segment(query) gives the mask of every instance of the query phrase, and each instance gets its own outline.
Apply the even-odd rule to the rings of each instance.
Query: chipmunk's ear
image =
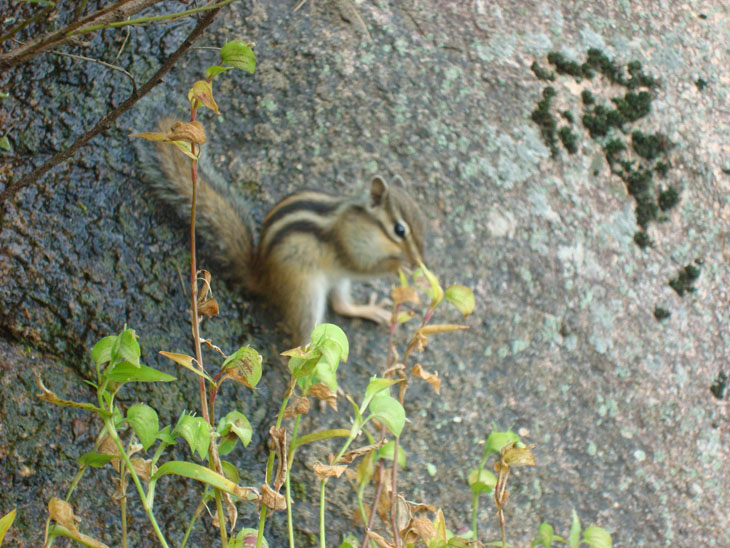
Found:
[[[382,178],[377,176],[372,179],[371,183],[370,194],[370,201],[372,207],[376,207],[382,204],[388,192],[388,186]]]
[[[407,191],[409,190],[409,185],[405,182],[403,178],[398,175],[397,175],[393,177],[392,182],[393,185]]]

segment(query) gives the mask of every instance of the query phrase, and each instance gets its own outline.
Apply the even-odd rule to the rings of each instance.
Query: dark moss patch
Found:
[[[630,76],[629,80],[627,82],[627,88],[634,89],[641,87],[653,88],[657,86],[657,80],[653,77],[644,73],[640,62],[636,61],[633,61],[627,64],[627,70]]]
[[[555,81],[555,74],[553,71],[549,71],[541,66],[536,60],[531,66],[531,69],[535,75],[539,80],[548,81]]]
[[[567,151],[571,154],[575,154],[577,151],[577,135],[571,131],[568,126],[564,126],[559,130],[558,134],[563,145]]]
[[[595,98],[591,91],[587,90],[583,90],[581,94],[582,101],[584,105],[591,105],[595,104]]]
[[[622,117],[618,111],[606,107],[602,105],[596,105],[594,109],[583,115],[582,120],[583,125],[589,132],[592,138],[602,137],[606,136],[611,128],[621,128],[624,121]]]
[[[623,98],[617,97],[611,99],[614,104],[621,115],[627,121],[636,121],[648,115],[651,109],[651,95],[648,91],[643,91],[636,93],[628,91]]]
[[[531,115],[531,119],[539,126],[541,135],[545,143],[550,149],[553,156],[557,154],[557,139],[556,135],[557,127],[557,122],[554,116],[550,112],[550,108],[552,100],[556,93],[554,87],[548,86],[543,90],[542,94],[543,98],[538,102],[536,108]]]
[[[654,167],[654,172],[660,176],[665,178],[668,172],[669,166],[667,163],[663,162],[657,162],[655,166]]]
[[[672,208],[676,206],[679,202],[679,195],[678,191],[674,188],[670,186],[666,189],[661,191],[658,198],[658,205],[662,211],[667,211]]]
[[[696,262],[697,266],[691,264],[684,267],[675,278],[669,281],[669,286],[681,297],[688,292],[694,292],[696,289],[693,284],[700,277],[701,270],[697,261]]]
[[[626,145],[622,141],[618,139],[612,139],[607,141],[603,147],[604,154],[607,161],[608,161],[609,165],[613,165],[617,160],[619,154],[627,149]]]
[[[632,132],[632,144],[633,148],[638,155],[648,160],[654,160],[659,156],[668,152],[674,145],[664,134],[660,133],[646,135],[639,131]]]
[[[599,72],[611,82],[622,85],[626,85],[626,80],[620,67],[601,51],[595,48],[590,48],[587,53],[587,58],[584,64],[584,71],[592,69]]]
[[[695,84],[699,91],[704,91],[704,90],[708,85],[707,81],[701,78],[698,78],[695,82]]]
[[[632,196],[636,198],[644,194],[648,194],[651,190],[653,177],[650,171],[643,169],[635,170],[631,169],[628,173],[624,172],[625,176],[625,181],[628,193]]]
[[[647,233],[643,230],[638,230],[634,235],[633,240],[640,248],[645,249],[648,247],[652,247],[653,243],[651,239]]]
[[[711,392],[715,398],[721,400],[725,399],[726,392],[728,383],[728,375],[724,372],[721,371],[715,379],[713,383],[710,388]]]
[[[671,316],[671,313],[667,310],[661,307],[657,306],[656,306],[654,310],[654,314],[655,318],[659,321],[665,320]]]
[[[643,193],[642,195],[635,197],[636,203],[635,211],[637,224],[644,229],[646,229],[649,223],[657,218],[659,209],[652,196]]]
[[[562,54],[558,52],[550,52],[547,56],[548,62],[553,65],[559,74],[566,74],[578,78],[585,76],[580,64],[567,58]]]

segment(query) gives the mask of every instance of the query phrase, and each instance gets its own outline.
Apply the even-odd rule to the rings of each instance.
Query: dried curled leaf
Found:
[[[525,447],[516,447],[514,442],[503,447],[501,459],[502,464],[508,466],[536,466],[536,461],[531,449],[535,447],[534,443]]]
[[[344,473],[347,468],[347,465],[325,465],[320,463],[316,463],[313,467],[315,473],[319,480],[323,480],[327,478],[334,477],[340,477]]]
[[[469,329],[469,326],[464,325],[452,324],[436,324],[432,325],[427,325],[423,327],[418,330],[421,334],[428,336],[429,335],[460,330]]]
[[[286,501],[285,497],[270,487],[266,484],[261,485],[261,501],[264,505],[273,510],[286,510]]]
[[[99,444],[97,452],[106,455],[112,455],[116,457],[120,457],[121,455],[117,446],[110,436],[104,436]],[[120,470],[120,458],[115,458],[110,461],[113,466],[118,473]]]
[[[299,397],[294,404],[287,407],[284,413],[284,418],[293,418],[298,415],[307,414],[310,408],[310,402],[308,398],[304,397]]]
[[[385,538],[371,530],[368,530],[367,533],[368,537],[372,540],[381,548],[395,548],[395,545],[387,541]]]
[[[414,544],[420,539],[424,541],[427,545],[432,539],[436,538],[437,533],[434,525],[428,518],[419,517],[409,521],[405,528],[400,533],[401,537],[405,544]]]
[[[395,286],[391,292],[391,298],[396,305],[409,302],[415,304],[420,304],[420,299],[417,290],[410,286]]]
[[[172,126],[167,135],[167,141],[184,141],[194,143],[200,145],[206,143],[206,135],[203,125],[198,121],[187,122],[177,121]]]
[[[49,500],[48,509],[50,518],[76,535],[80,534],[76,523],[81,521],[80,517],[75,516],[71,505],[63,500],[54,497]]]
[[[219,307],[216,299],[211,297],[203,301],[198,303],[198,313],[208,318],[214,317],[219,314]]]
[[[201,105],[213,110],[216,114],[220,114],[218,106],[213,97],[211,83],[204,80],[199,80],[193,84],[192,88],[188,91],[188,98],[193,106],[196,108]]]
[[[284,483],[286,477],[287,465],[286,428],[277,428],[273,425],[269,431],[271,437],[270,442],[276,454],[277,460],[277,467],[276,474],[273,485],[275,490],[278,491]]]
[[[337,411],[336,393],[332,389],[326,385],[322,383],[317,383],[310,388],[309,393],[320,400],[326,402],[333,410]]]
[[[415,364],[410,372],[415,376],[424,380],[432,386],[437,395],[440,393],[440,389],[441,379],[439,379],[438,375],[430,373],[424,370],[420,364]]]
[[[143,459],[138,457],[134,457],[130,459],[133,468],[138,477],[146,482],[147,482],[156,469],[153,465],[151,459]]]
[[[347,452],[341,457],[338,462],[344,464],[348,464],[352,463],[355,459],[372,451],[376,450],[385,445],[386,441],[384,437],[380,442]]]

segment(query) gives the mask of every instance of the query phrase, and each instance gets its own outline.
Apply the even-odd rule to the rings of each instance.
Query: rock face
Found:
[[[277,198],[304,185],[351,193],[372,175],[401,176],[427,212],[431,228],[427,263],[447,283],[460,282],[474,289],[478,301],[469,332],[434,339],[419,361],[443,379],[440,397],[417,385],[409,393],[403,442],[410,465],[400,476],[406,498],[443,507],[451,531],[470,525],[468,473],[479,461],[482,440],[493,424],[520,432],[525,442],[536,444],[537,468],[521,469],[512,477],[507,515],[508,540],[526,546],[544,519],[566,536],[574,507],[584,524],[599,523],[623,546],[723,546],[730,544],[727,399],[719,374],[727,374],[730,207],[729,93],[726,44],[730,43],[730,7],[719,1],[659,8],[652,1],[585,3],[581,7],[529,1],[309,2],[294,13],[294,3],[236,3],[226,8],[202,45],[220,45],[232,37],[254,42],[258,65],[254,76],[232,72],[215,81],[222,117],[202,116],[209,138],[207,162],[251,203],[252,218],[259,221]],[[112,131],[9,204],[0,229],[0,330],[4,370],[0,394],[0,515],[17,506],[20,514],[8,537],[22,546],[37,546],[48,498],[64,495],[75,470],[74,459],[91,449],[99,423],[74,410],[54,408],[35,399],[35,369],[61,397],[89,400],[93,394],[82,381],[93,376],[88,352],[95,341],[128,325],[138,330],[145,362],[177,374],[184,382],[125,390],[122,405],[144,401],[157,409],[164,424],[175,421],[183,409],[194,410],[197,387],[191,376],[156,357],[158,350],[189,352],[186,301],[179,273],[187,270],[186,226],[149,197],[127,133],[153,129],[154,120],[185,106],[187,88],[215,59],[213,51],[195,49],[164,82]],[[667,153],[668,173],[655,184],[679,190],[680,202],[648,226],[649,248],[636,246],[635,202],[604,159],[603,144],[580,125],[585,88],[605,103],[626,90],[601,80],[556,75],[554,115],[577,136],[577,153],[551,152],[530,116],[545,86],[529,68],[535,60],[549,71],[548,51],[582,62],[589,48],[597,48],[621,65],[636,60],[661,83],[652,93],[651,113],[622,129],[664,134],[675,146]],[[15,125],[10,133],[19,172],[65,145],[130,92],[120,75],[49,55],[3,76]],[[262,351],[269,365],[257,393],[227,387],[219,398],[222,409],[240,408],[255,425],[252,445],[234,454],[251,485],[259,485],[267,452],[265,439],[286,385],[285,369],[277,364],[273,326],[253,305],[219,282],[215,287],[223,315],[204,323],[204,335],[229,351],[248,342]],[[72,501],[87,530],[109,544],[119,543],[118,508],[106,498],[115,491],[109,470],[93,470]],[[388,338],[382,329],[361,322],[338,320],[351,338],[354,357],[341,370],[344,389],[358,395],[382,363]],[[144,81],[186,33],[191,22],[134,30],[118,61]],[[173,544],[178,545],[200,497],[197,485],[176,480],[162,486],[155,505]],[[343,480],[334,483],[330,541],[339,544],[341,531],[357,530],[350,520],[354,498]],[[134,546],[155,544],[134,491],[130,489]],[[317,530],[316,511],[307,492],[297,504],[299,534]],[[309,431],[348,425],[341,403],[339,414],[321,412],[304,422]],[[480,538],[491,541],[499,535],[491,499],[480,504]],[[89,44],[99,58],[113,59],[122,42],[108,30]],[[701,273],[682,296],[667,283],[699,258]],[[309,466],[332,449],[303,450],[297,481],[310,482]],[[285,546],[285,520],[279,513],[269,522],[269,545]],[[207,545],[217,537],[205,513],[192,544]],[[244,526],[254,526],[255,508],[241,504]],[[456,311],[444,311],[441,321],[459,321]],[[672,315],[658,321],[657,306]],[[630,147],[625,159],[639,161]],[[175,451],[187,459],[182,442]]]

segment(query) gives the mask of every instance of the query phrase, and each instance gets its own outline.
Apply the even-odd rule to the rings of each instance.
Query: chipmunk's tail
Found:
[[[212,272],[243,288],[250,288],[253,253],[252,231],[249,225],[250,217],[243,201],[232,193],[230,189],[220,182],[207,181],[202,174],[198,172],[196,199],[196,236],[203,240],[202,253],[215,262],[218,268]],[[148,149],[146,153],[140,148],[145,170],[150,178],[149,183],[163,206],[172,207],[183,222],[189,226],[191,214],[193,192],[190,161],[176,146],[165,143],[155,143],[156,155],[151,154],[152,143],[147,142],[140,144]],[[168,131],[174,120],[162,120],[159,124],[161,131]]]

